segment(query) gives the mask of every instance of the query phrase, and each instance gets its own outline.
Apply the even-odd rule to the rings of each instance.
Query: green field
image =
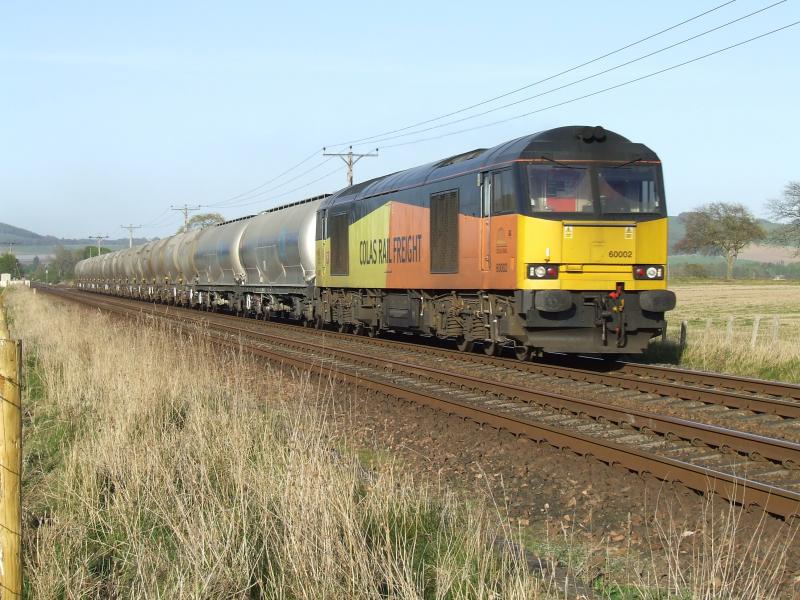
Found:
[[[796,281],[760,281],[718,282],[676,282],[669,285],[677,294],[677,308],[669,313],[668,342],[653,344],[648,356],[654,360],[677,363],[685,367],[795,382],[800,383],[800,330],[800,285]],[[688,325],[688,344],[680,357],[676,345],[682,320]],[[755,322],[759,324],[754,335]]]

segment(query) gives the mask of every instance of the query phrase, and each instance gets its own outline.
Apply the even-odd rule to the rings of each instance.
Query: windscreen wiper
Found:
[[[585,169],[585,167],[578,167],[572,166],[542,155],[539,158],[544,160],[555,164],[565,168],[572,169]],[[637,159],[640,160],[642,159]]]
[[[635,159],[613,167],[614,169],[618,169],[626,166],[640,162],[644,159],[640,158],[636,158],[638,159]]]

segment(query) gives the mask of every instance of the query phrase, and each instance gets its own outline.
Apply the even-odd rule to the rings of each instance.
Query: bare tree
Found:
[[[712,203],[701,207],[687,216],[685,237],[674,245],[674,251],[679,252],[725,255],[727,263],[726,279],[732,279],[734,263],[742,249],[751,243],[764,239],[765,233],[754,217],[743,205],[735,203]]]
[[[773,235],[776,241],[795,246],[800,253],[800,181],[790,181],[785,187],[781,198],[773,199],[769,201],[770,212],[772,217],[784,223]]]
[[[187,231],[200,230],[224,222],[224,217],[219,213],[203,213],[192,216],[188,221],[185,227],[181,226],[176,233],[183,233]]]

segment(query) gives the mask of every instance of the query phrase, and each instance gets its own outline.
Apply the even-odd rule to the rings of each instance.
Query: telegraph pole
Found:
[[[194,207],[191,207],[186,204],[182,207],[176,207],[171,205],[171,210],[175,210],[184,213],[184,232],[188,231],[188,215],[190,211],[196,211],[203,207],[199,205]]]
[[[13,254],[13,247],[16,243],[12,241],[9,241],[8,244],[8,252],[9,254]]]
[[[378,157],[378,148],[375,149],[375,153],[367,153],[361,154],[353,153],[351,145],[347,153],[326,153],[323,147],[323,156],[338,156],[345,162],[348,168],[348,185],[353,186],[353,167],[361,158],[368,157]]]
[[[124,229],[128,230],[129,234],[129,248],[132,248],[132,242],[133,230],[141,228],[143,226],[136,226],[130,225],[126,226],[124,225],[119,226]]]
[[[108,239],[109,235],[104,235],[106,236],[90,236],[89,239],[96,240],[98,252],[98,258],[100,255],[100,244],[102,240],[107,239]]]

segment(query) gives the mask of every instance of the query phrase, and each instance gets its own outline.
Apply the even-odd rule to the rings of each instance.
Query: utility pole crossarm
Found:
[[[110,237],[107,235],[99,236],[101,235],[96,235],[94,236],[89,236],[88,240],[89,239],[95,240],[97,244],[98,254],[98,258],[100,255],[100,251],[101,247],[100,245],[102,240],[107,239]],[[90,252],[90,256],[91,258],[91,254]]]
[[[348,185],[353,186],[353,167],[361,158],[368,157],[378,157],[378,148],[375,149],[375,153],[353,153],[352,146],[350,146],[348,153],[327,153],[323,147],[323,156],[335,156],[339,157],[344,161],[348,168]]]
[[[188,206],[188,204],[184,204],[182,207],[170,206],[171,210],[182,212],[184,216],[184,232],[188,231],[188,216],[189,212],[198,210],[203,207],[200,205],[192,207]]]
[[[133,230],[138,229],[143,227],[141,225],[137,226],[129,225],[126,226],[124,225],[119,226],[124,229],[128,230],[129,234],[129,248],[132,248]]]

